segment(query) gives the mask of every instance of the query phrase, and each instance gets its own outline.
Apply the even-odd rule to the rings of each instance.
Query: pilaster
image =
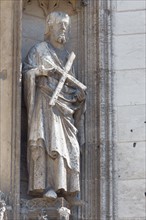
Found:
[[[6,205],[12,208],[10,219],[19,219],[19,198],[20,194],[19,190],[20,182],[19,178],[20,174],[20,122],[21,90],[21,76],[20,72],[21,56],[21,16],[22,12],[21,1],[5,1],[1,0],[0,3],[0,77],[0,141],[0,190],[2,190],[7,197]]]

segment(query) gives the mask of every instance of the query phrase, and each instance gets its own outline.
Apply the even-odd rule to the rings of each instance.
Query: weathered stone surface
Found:
[[[124,13],[116,13],[115,18],[114,34],[116,35],[131,34],[137,34],[146,33],[146,25],[145,16],[145,12],[144,10],[142,11],[132,11],[134,12],[129,11]]]
[[[140,33],[143,29],[143,21],[139,20],[144,16],[145,0],[134,1],[122,0],[114,1],[114,11],[116,14],[116,4],[118,15],[111,18],[117,19],[116,25],[112,30],[115,32],[111,33],[110,24],[112,10],[108,1],[98,0],[90,0],[88,6],[72,19],[74,23],[72,25],[73,32],[71,46],[70,47],[75,49],[78,59],[76,66],[78,79],[87,84],[88,88],[87,112],[85,119],[85,123],[88,129],[85,129],[86,145],[81,149],[82,165],[82,177],[81,175],[82,190],[80,195],[84,200],[86,205],[78,210],[74,212],[74,219],[97,219],[138,220],[145,219],[144,194],[144,179],[142,180],[144,173],[144,142],[145,137],[144,122],[145,118],[144,113],[144,92],[145,50],[144,46],[145,42],[145,35]],[[2,39],[1,44],[1,66],[2,66],[0,78],[1,119],[0,154],[0,162],[4,157],[7,162],[7,174],[5,171],[6,166],[1,162],[0,172],[0,186],[7,191],[12,191],[9,189],[11,176],[11,155],[12,157],[12,177],[19,172],[19,166],[14,166],[14,160],[17,165],[19,158],[19,148],[15,152],[15,140],[11,146],[11,132],[13,132],[12,139],[14,139],[15,134],[15,116],[12,121],[10,116],[15,114],[11,112],[12,104],[12,87],[17,88],[16,84],[11,82],[12,76],[17,79],[16,68],[12,65],[11,58],[12,54],[9,49],[15,49],[19,45],[13,44],[12,37],[13,27],[12,20],[16,23],[15,17],[10,9],[12,1],[1,1],[1,35]],[[43,10],[35,6],[39,1],[33,1],[33,4],[28,6],[25,12],[29,14],[24,27],[28,25],[30,29],[25,32],[25,38],[23,41],[23,56],[25,56],[32,44],[42,39],[41,34],[37,32],[37,28],[33,28],[29,26],[29,22],[33,25],[29,19],[32,14],[38,19],[44,19]],[[111,60],[110,51],[111,42],[110,38],[114,34],[113,43],[113,48],[114,52],[117,57],[112,56],[112,67],[117,69],[116,75],[117,81],[115,81],[113,72],[109,70]],[[117,162],[119,170],[116,174],[121,176],[115,180],[122,178],[117,187],[114,183],[114,153],[116,153]],[[11,198],[14,202],[14,209],[19,206],[18,192],[19,182],[12,178],[15,194],[18,200]],[[113,100],[115,96],[113,88],[115,82],[117,87],[116,91],[117,99],[115,108],[118,114],[113,127]],[[114,126],[116,126],[116,130],[118,137],[118,145],[115,149],[115,142]],[[16,91],[13,88],[13,97]],[[10,125],[13,120],[13,129]],[[13,31],[17,34],[15,27]],[[115,36],[117,34],[126,36]],[[16,54],[13,61],[16,65],[15,61]],[[12,75],[12,69],[14,69],[14,73]],[[14,99],[13,102],[19,102]],[[32,41],[35,36],[36,40]],[[13,155],[10,154],[12,149]],[[16,112],[18,108],[14,108]],[[19,1],[14,1],[18,4]]]
[[[145,64],[145,46],[144,48],[145,42],[145,34],[140,34],[138,35],[133,35],[117,36],[116,39],[114,37],[114,58],[115,70],[120,70],[144,68],[146,67]]]
[[[14,1],[9,1],[0,1],[0,59],[0,72],[2,77],[0,77],[0,189],[4,192],[8,199],[8,206],[11,206],[13,202],[13,209],[9,216],[12,220],[12,218],[17,219],[18,215],[19,203],[19,193],[18,195],[19,187],[19,165],[20,133],[20,98],[21,94],[20,85],[20,40],[21,42],[20,33],[20,24],[19,20],[21,15],[21,1],[18,2]]]
[[[59,198],[54,201],[55,202],[50,201],[47,199],[39,198],[35,198],[37,199],[25,200],[21,200],[21,220],[37,220],[35,219],[42,220],[49,220],[47,219],[56,220],[60,220],[64,219],[65,220],[69,220],[70,211],[69,206],[69,204],[63,199],[65,198]]]
[[[117,134],[118,138],[118,142],[135,141],[144,141],[145,139],[145,105],[139,105],[137,106],[124,106],[118,107],[117,120],[117,130],[118,128]]]
[[[12,106],[11,102],[12,98],[12,81],[13,63],[13,59],[12,57],[13,53],[12,49],[13,37],[13,16],[12,11],[13,3],[9,1],[1,1],[0,4],[1,23],[0,24],[1,29],[0,38],[0,73],[5,72],[5,77],[0,79],[0,190],[1,190],[6,193],[9,193],[11,186],[11,140],[12,130],[11,132],[12,126]],[[3,160],[7,161],[7,172],[5,172],[6,166],[6,165]]]
[[[119,219],[123,218],[127,219],[130,218],[134,220],[135,220],[146,217],[145,216],[145,179],[135,179],[131,180],[127,180],[119,181],[118,184],[118,215]]]
[[[119,143],[117,147],[117,156],[116,161],[118,174],[118,179],[121,180],[130,180],[132,181],[134,179],[144,179],[145,177],[145,150],[146,142],[127,142],[125,143]]]
[[[38,17],[34,17],[30,15],[24,14],[23,17],[23,26],[22,24],[23,33],[22,33],[24,38],[30,38],[36,40],[42,40],[43,42],[44,38],[45,24],[45,19],[40,18]]]
[[[131,0],[133,1],[129,0],[123,0],[125,1],[121,0],[117,0],[117,10],[120,11],[130,11],[135,10],[133,11],[138,10],[144,9],[143,10],[145,9],[145,0]]]
[[[116,119],[115,121],[117,138],[116,157],[117,183],[117,193],[118,191],[117,202],[118,205],[117,210],[117,220],[138,220],[145,219],[145,145],[145,122],[145,87],[146,89],[145,80],[145,39],[145,5],[144,1],[129,0],[123,1],[119,0],[114,5],[114,17],[113,28],[114,41],[113,46],[116,57],[113,56],[114,68],[116,70],[115,85],[116,98],[115,102],[116,108]]]
[[[45,18],[44,12],[43,11],[41,7],[39,7],[39,1],[37,0],[38,1],[34,0],[27,1],[29,0],[22,0],[26,2],[25,7],[24,9],[23,7],[23,12],[29,15],[33,15],[35,17]]]
[[[134,105],[145,104],[145,83],[146,73],[145,69],[140,69],[138,70],[130,70],[126,71],[122,70],[120,71],[116,71],[115,82],[115,104],[118,106],[130,105]]]

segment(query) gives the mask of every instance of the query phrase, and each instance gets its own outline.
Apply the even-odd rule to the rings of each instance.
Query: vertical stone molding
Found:
[[[78,219],[100,219],[104,220],[111,219],[115,219],[115,212],[116,208],[115,197],[115,189],[114,156],[114,140],[115,136],[114,131],[114,107],[113,109],[114,101],[113,97],[114,87],[114,75],[112,69],[112,30],[111,3],[107,0],[101,0],[97,1],[93,0],[88,2],[88,4],[78,15],[78,37],[80,40],[78,46],[81,50],[77,52],[80,58],[78,62],[78,67],[79,79],[88,87],[87,108],[85,116],[85,145],[82,149],[81,162],[81,171],[82,175],[81,180],[81,199],[85,202],[85,206],[78,209]]]
[[[19,179],[20,167],[20,128],[21,90],[21,84],[20,80],[21,76],[20,72],[21,56],[21,27],[22,1],[14,1],[16,0],[9,1],[5,1],[1,0],[0,3],[0,189],[7,195],[8,199],[8,205],[13,208],[13,213],[11,212],[10,220],[11,219],[19,220],[19,189],[20,183]]]
[[[114,76],[112,54],[112,21],[112,2],[108,0],[104,1],[100,0],[99,3],[99,21],[98,19],[99,27],[99,33],[98,44],[99,50],[98,54],[99,58],[99,73],[100,77],[99,84],[99,91],[100,95],[99,100],[99,108],[100,124],[99,128],[100,132],[99,134],[100,148],[100,219],[104,220],[109,219],[113,220],[116,219],[116,209],[117,211],[116,202],[116,193],[115,195],[116,187],[115,164],[115,123],[114,100]]]

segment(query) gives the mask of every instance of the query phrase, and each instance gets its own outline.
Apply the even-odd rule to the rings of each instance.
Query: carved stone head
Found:
[[[61,12],[51,12],[47,17],[46,21],[46,25],[45,40],[56,41],[58,43],[63,44],[67,41],[70,29],[70,18],[68,14]]]

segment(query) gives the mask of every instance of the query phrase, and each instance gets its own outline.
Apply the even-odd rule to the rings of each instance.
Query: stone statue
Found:
[[[24,95],[27,108],[28,122],[28,135],[27,158],[28,162],[29,184],[28,192],[32,195],[43,195],[43,197],[54,200],[58,197],[64,197],[68,202],[70,198],[74,198],[80,190],[79,175],[80,168],[79,164],[80,152],[77,136],[80,120],[85,110],[85,91],[86,87],[75,78],[73,67],[67,72],[65,68],[69,55],[64,46],[67,40],[70,27],[70,17],[66,14],[62,12],[53,12],[48,15],[46,22],[47,26],[46,25],[45,41],[37,44],[31,48],[23,64]],[[63,86],[57,96],[53,105],[49,104],[60,80],[64,73],[66,74]]]

